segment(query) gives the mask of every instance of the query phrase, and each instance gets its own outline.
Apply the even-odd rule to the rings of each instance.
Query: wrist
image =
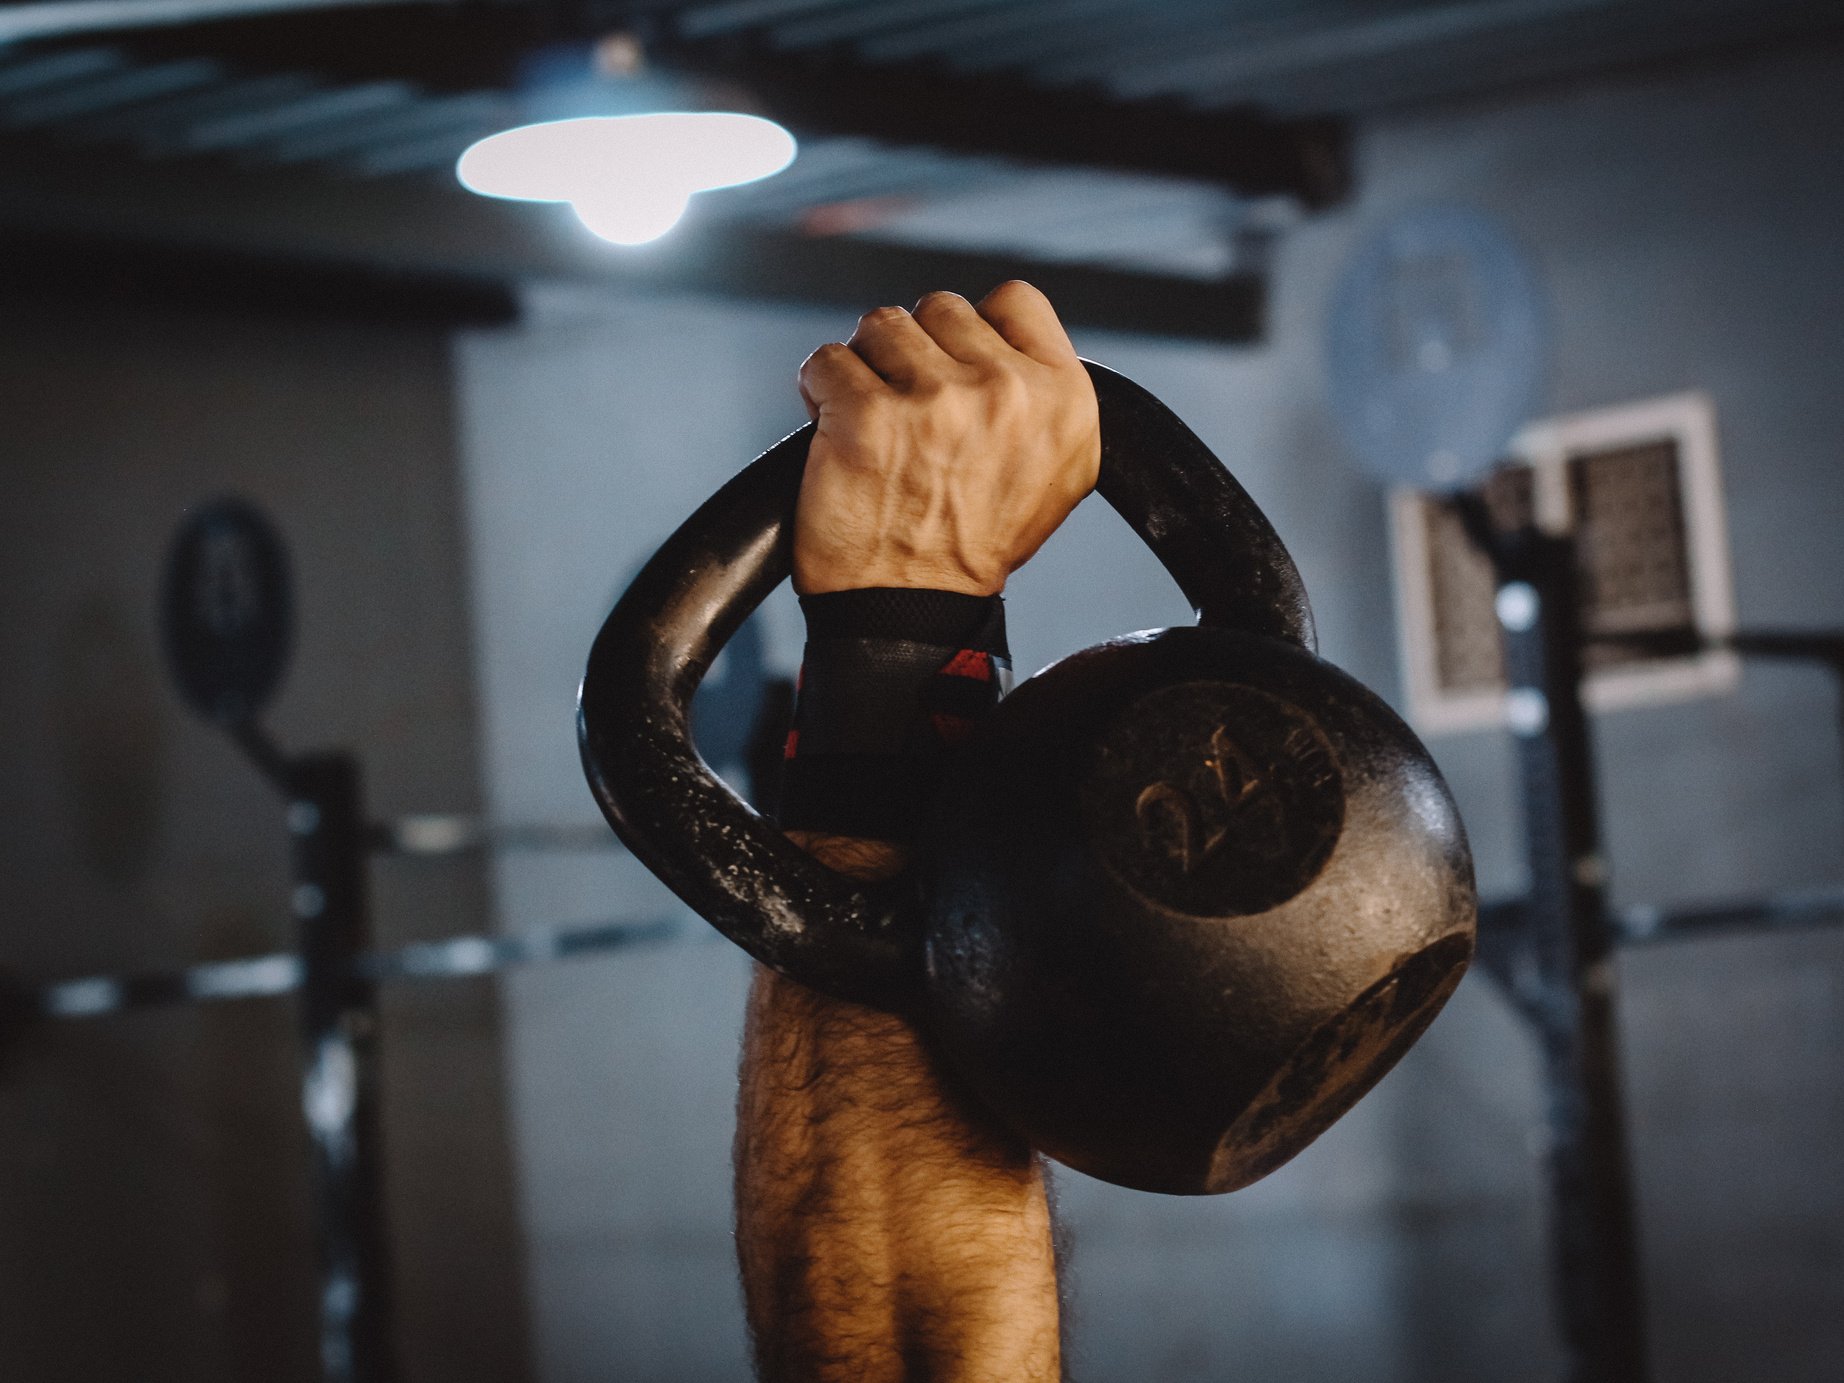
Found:
[[[910,839],[932,799],[949,752],[965,740],[1005,690],[1010,670],[1001,598],[938,589],[879,587],[804,595],[800,601],[807,624],[807,641],[793,731],[789,736],[780,815],[785,828],[885,841]]]
[[[867,560],[861,557],[828,558],[819,556],[806,556],[796,551],[793,578],[796,593],[804,597],[863,589],[908,589],[941,591],[985,598],[1002,594],[1006,573],[988,568],[977,568],[950,558],[907,557],[897,560]]]

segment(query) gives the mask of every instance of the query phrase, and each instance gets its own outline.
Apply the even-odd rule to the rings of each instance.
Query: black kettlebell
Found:
[[[912,871],[872,887],[825,869],[734,796],[699,758],[688,733],[691,696],[718,650],[791,567],[793,513],[812,428],[798,430],[734,477],[661,547],[610,614],[593,647],[580,693],[579,735],[589,785],[616,833],[681,899],[760,961],[820,991],[905,1014],[919,1024],[965,1083],[1036,1147],[1078,1170],[1127,1186],[1179,1194],[1244,1187],[1294,1156],[1384,1075],[1433,1018],[1461,978],[1473,949],[1477,897],[1465,834],[1444,781],[1414,734],[1369,690],[1314,655],[1311,613],[1294,564],[1264,516],[1206,447],[1152,394],[1093,363],[1103,448],[1098,489],[1157,555],[1198,610],[1199,626],[1136,633],[1070,656],[1028,679],[1000,704],[950,771]]]

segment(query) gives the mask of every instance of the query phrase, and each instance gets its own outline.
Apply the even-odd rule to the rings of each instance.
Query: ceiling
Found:
[[[31,248],[31,266],[69,261],[72,245],[215,268],[224,262],[455,286],[457,303],[484,288],[537,277],[631,279],[771,296],[887,301],[914,282],[980,283],[1029,272],[1095,323],[1246,340],[1260,332],[1260,247],[1272,230],[1346,195],[1349,122],[1380,111],[1844,29],[1844,7],[1801,0],[558,0],[382,0],[368,5],[309,0],[18,0],[0,6],[0,232]],[[803,141],[796,164],[767,182],[697,198],[694,217],[661,246],[635,254],[592,243],[558,209],[488,203],[454,188],[452,161],[474,139],[527,118],[691,106],[755,109],[785,122]]]

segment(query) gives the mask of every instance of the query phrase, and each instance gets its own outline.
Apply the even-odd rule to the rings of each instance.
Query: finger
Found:
[[[943,291],[927,294],[918,301],[912,316],[944,353],[964,363],[974,363],[992,358],[995,354],[1012,349],[987,320],[962,295]]]
[[[1021,280],[1012,280],[998,286],[979,303],[978,312],[1006,342],[1022,353],[1044,364],[1066,364],[1077,360],[1076,352],[1053,307],[1041,291]]]
[[[912,384],[924,374],[947,363],[945,353],[907,311],[897,307],[882,307],[865,314],[847,344],[883,379],[897,385]]]
[[[828,342],[817,349],[802,363],[798,377],[800,395],[811,420],[817,421],[823,409],[853,397],[885,388],[883,381],[855,351],[842,343]]]

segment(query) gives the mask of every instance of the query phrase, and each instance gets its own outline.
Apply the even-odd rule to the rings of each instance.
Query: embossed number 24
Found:
[[[1227,843],[1237,812],[1268,786],[1265,777],[1223,725],[1213,731],[1203,773],[1191,778],[1201,791],[1163,781],[1150,785],[1140,793],[1134,806],[1146,845],[1166,854],[1185,874],[1196,872]]]

